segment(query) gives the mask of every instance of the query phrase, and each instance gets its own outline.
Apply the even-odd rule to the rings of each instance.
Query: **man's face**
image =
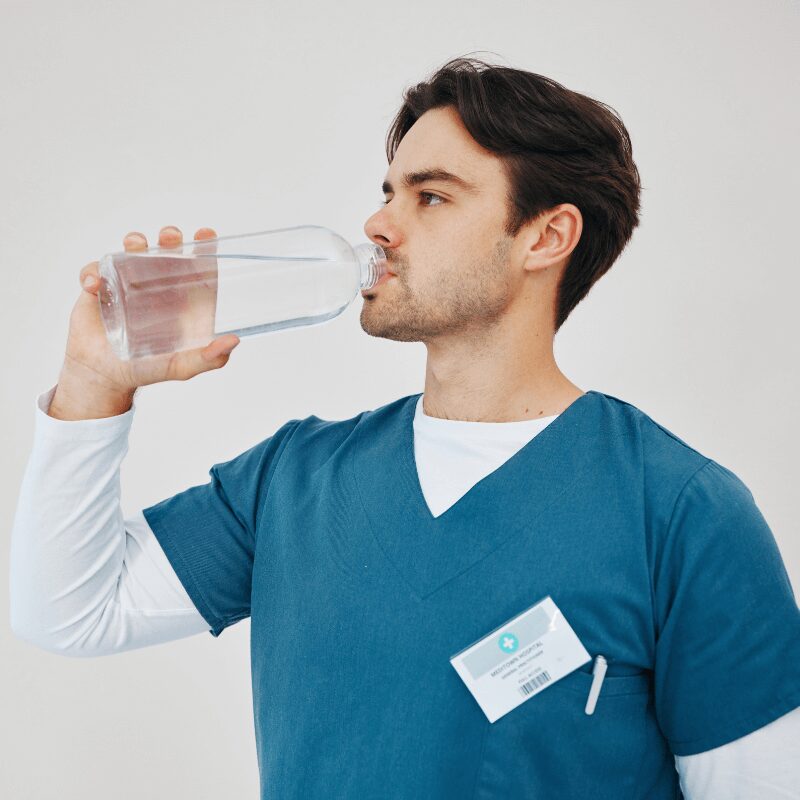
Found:
[[[368,237],[384,249],[392,276],[363,293],[361,327],[370,335],[402,341],[429,341],[435,337],[455,333],[480,333],[499,319],[512,301],[523,275],[513,273],[508,262],[514,239],[503,234],[507,210],[508,182],[498,157],[481,147],[470,136],[453,107],[432,109],[421,116],[402,139],[385,179],[386,204],[365,222],[364,230]],[[436,177],[406,186],[406,174],[438,169],[452,173],[471,184],[473,189]]]

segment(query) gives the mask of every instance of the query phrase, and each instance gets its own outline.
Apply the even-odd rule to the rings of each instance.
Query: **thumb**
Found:
[[[197,351],[200,357],[201,365],[204,369],[214,369],[225,365],[229,359],[231,353],[238,345],[240,341],[239,337],[234,334],[227,334],[214,340],[205,347]]]
[[[184,381],[204,372],[220,368],[228,362],[230,353],[239,343],[238,337],[233,334],[226,334],[204,347],[174,353],[169,358],[167,375],[166,379]]]

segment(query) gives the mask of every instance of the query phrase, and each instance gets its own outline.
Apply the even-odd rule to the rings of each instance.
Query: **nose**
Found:
[[[370,217],[367,220],[364,226],[364,232],[371,241],[386,249],[396,248],[400,243],[401,238],[399,230],[387,213],[386,208],[381,208]]]

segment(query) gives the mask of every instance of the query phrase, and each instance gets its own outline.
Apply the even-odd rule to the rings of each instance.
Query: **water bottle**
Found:
[[[113,352],[122,361],[205,346],[224,333],[233,333],[240,337],[264,334],[292,327],[321,324],[341,314],[361,290],[372,288],[388,270],[383,248],[369,241],[354,247],[336,233],[322,226],[309,225],[189,242],[174,248],[152,247],[142,251],[109,253],[99,261],[100,284],[98,295],[104,328]]]

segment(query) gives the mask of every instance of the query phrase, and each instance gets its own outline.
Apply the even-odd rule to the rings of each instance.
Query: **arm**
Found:
[[[56,390],[55,386],[37,398],[34,443],[22,484],[12,532],[10,577],[11,627],[17,636],[50,652],[74,656],[95,656],[143,647],[209,630],[209,626],[191,602],[140,511],[129,519],[123,519],[119,493],[119,468],[128,448],[127,440],[135,408],[135,400],[127,412],[98,419],[61,420],[46,413]]]
[[[797,708],[774,721],[747,735],[714,749],[689,756],[676,756],[675,760],[680,779],[681,788],[687,800],[749,800],[754,797],[763,800],[781,800],[800,797],[800,708]]]
[[[732,471],[709,459],[689,477],[673,503],[668,527],[656,547],[654,582],[656,637],[654,684],[656,715],[672,753],[677,756],[695,756],[743,738],[786,715],[800,705],[800,612],[776,541],[750,490]]]
[[[37,399],[34,446],[23,480],[12,532],[10,583],[11,628],[17,635],[54,652],[75,655],[93,655],[144,646],[201,631],[200,620],[152,540],[143,515],[124,521],[119,504],[119,466],[127,450],[127,438],[133,414],[134,396],[139,387],[169,380],[188,380],[198,374],[224,366],[239,340],[233,333],[219,337],[203,347],[131,361],[120,361],[112,351],[101,320],[99,262],[95,261],[82,268],[78,279],[83,288],[71,312],[65,357],[57,385]],[[159,247],[168,248],[182,245],[182,233],[171,225],[160,230]],[[146,250],[147,238],[137,233],[124,237],[125,252]],[[195,241],[215,238],[214,229],[202,228],[195,234]]]

